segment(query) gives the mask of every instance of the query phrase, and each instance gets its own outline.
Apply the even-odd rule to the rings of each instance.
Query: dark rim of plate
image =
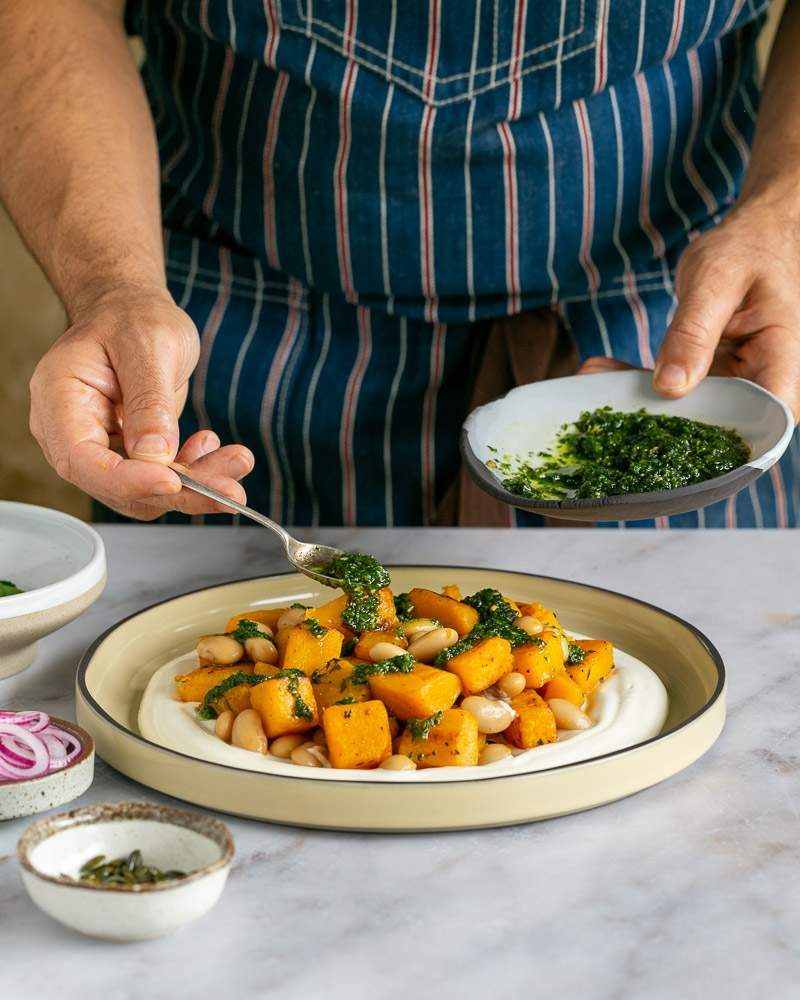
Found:
[[[646,601],[609,589],[556,577],[488,567],[433,564],[429,565],[394,563],[386,569],[414,569],[425,571],[433,569],[478,571],[488,573],[511,574],[565,584],[570,586],[612,595],[671,619],[686,629],[695,637],[711,658],[717,671],[717,682],[713,693],[704,705],[678,725],[632,746],[576,762],[558,765],[535,772],[489,775],[469,779],[476,782],[493,781],[510,781],[577,767],[627,754],[666,738],[687,727],[704,714],[719,700],[725,686],[726,674],[722,658],[715,646],[699,629],[680,617]],[[162,605],[200,593],[250,581],[286,577],[306,579],[302,574],[288,572],[242,578],[192,590],[154,603],[122,619],[103,632],[85,651],[78,666],[76,681],[79,692],[91,709],[123,734],[139,742],[176,757],[225,771],[236,771],[251,775],[259,773],[251,770],[208,761],[164,747],[127,728],[112,717],[95,699],[88,690],[86,675],[89,664],[99,647],[116,629],[137,616]],[[265,777],[282,779],[287,781],[318,782],[317,778],[271,773]],[[434,784],[421,780],[408,780],[392,785],[398,789]],[[361,780],[356,783],[369,787],[375,786],[386,787],[387,782]],[[435,787],[463,783],[458,780],[443,780],[435,782]]]

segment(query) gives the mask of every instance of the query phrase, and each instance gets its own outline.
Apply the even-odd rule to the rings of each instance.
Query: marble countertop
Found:
[[[30,819],[0,824],[0,995],[6,1000],[38,998],[128,1000],[213,996],[343,1000],[567,996],[587,1000],[735,1000],[767,995],[776,1000],[800,996],[800,606],[800,532],[326,530],[319,540],[372,552],[386,562],[450,563],[535,571],[608,587],[651,601],[692,621],[718,645],[729,671],[729,718],[721,739],[701,761],[659,787],[588,813],[502,830],[429,835],[363,835],[305,831],[228,818],[238,853],[224,897],[210,915],[168,939],[121,946],[82,938],[46,918],[30,903],[20,881],[14,844]],[[44,642],[31,669],[0,683],[0,705],[74,717],[72,690],[77,659],[91,640],[109,625],[153,601],[201,586],[286,568],[268,533],[249,528],[115,527],[101,529],[108,546],[109,584],[103,596],[83,617]],[[81,800],[166,799],[98,763],[94,786]]]

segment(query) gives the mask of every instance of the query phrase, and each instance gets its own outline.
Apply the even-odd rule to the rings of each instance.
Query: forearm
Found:
[[[800,4],[795,0],[788,0],[775,39],[769,59],[750,163],[746,172],[741,194],[741,198],[760,197],[781,202],[783,211],[794,211],[800,215],[800,75],[797,70],[797,62],[800,51]]]
[[[165,292],[160,216],[158,158],[153,124],[139,76],[129,49],[123,22],[123,0],[5,0],[0,9],[0,136],[0,195],[21,234],[49,277],[70,315],[121,285]]]

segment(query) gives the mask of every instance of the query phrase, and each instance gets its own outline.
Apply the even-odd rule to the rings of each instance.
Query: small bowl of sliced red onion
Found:
[[[39,812],[70,802],[89,788],[93,780],[95,755],[93,741],[90,734],[72,722],[52,717],[41,711],[5,711],[0,711],[0,820],[16,818]]]

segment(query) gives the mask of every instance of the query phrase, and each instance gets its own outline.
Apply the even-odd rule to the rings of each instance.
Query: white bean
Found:
[[[480,754],[478,761],[479,765],[488,765],[505,759],[513,755],[510,748],[504,744],[496,743],[492,743],[484,747]]]
[[[503,701],[494,701],[481,696],[469,696],[461,702],[460,707],[469,712],[476,718],[478,725],[478,732],[486,734],[494,734],[504,731],[509,725],[516,714],[512,708]]]
[[[591,727],[592,723],[588,715],[571,702],[564,699],[554,698],[547,702],[555,718],[557,728],[564,730],[583,730]]]
[[[215,664],[222,665],[229,665],[237,662],[243,658],[244,654],[243,646],[236,639],[224,634],[204,636],[199,642],[197,648],[197,654],[199,658],[210,661]]]
[[[215,722],[214,732],[217,737],[226,742],[230,742],[232,729],[234,718],[233,712],[229,710],[225,710],[219,714]]]
[[[531,636],[539,635],[543,630],[543,625],[539,620],[532,616],[521,616],[516,619],[513,624]]]
[[[306,741],[305,734],[288,734],[276,738],[270,745],[270,752],[275,756],[282,759],[287,759],[291,756],[291,752]]]
[[[245,709],[237,715],[233,723],[231,734],[231,741],[232,745],[255,752],[266,754],[268,747],[267,740],[260,717],[254,709]]]
[[[405,648],[387,641],[382,641],[373,645],[369,651],[369,658],[376,663],[401,655],[405,655],[407,651]]]
[[[272,665],[278,662],[278,652],[277,648],[270,638],[265,636],[245,639],[245,649],[249,658],[255,662],[260,662]]]
[[[525,689],[526,683],[526,679],[524,675],[520,673],[512,671],[500,678],[497,682],[496,686],[506,697],[513,697],[519,694]]]
[[[457,631],[452,628],[437,628],[428,632],[410,644],[408,651],[415,659],[423,662],[433,661],[439,652],[455,644],[459,638]]]
[[[305,619],[305,608],[290,608],[283,612],[277,620],[276,625],[279,630],[296,626]]]
[[[319,758],[316,754],[312,753],[313,747],[298,746],[291,752],[290,757],[293,763],[303,766],[314,767],[320,767],[324,766]]]
[[[432,619],[420,618],[410,620],[402,623],[401,627],[402,633],[407,639],[411,643],[423,635],[432,631],[440,627],[438,623]]]
[[[382,769],[398,771],[412,771],[417,769],[416,763],[405,755],[397,754],[393,754],[383,760],[379,766]]]

